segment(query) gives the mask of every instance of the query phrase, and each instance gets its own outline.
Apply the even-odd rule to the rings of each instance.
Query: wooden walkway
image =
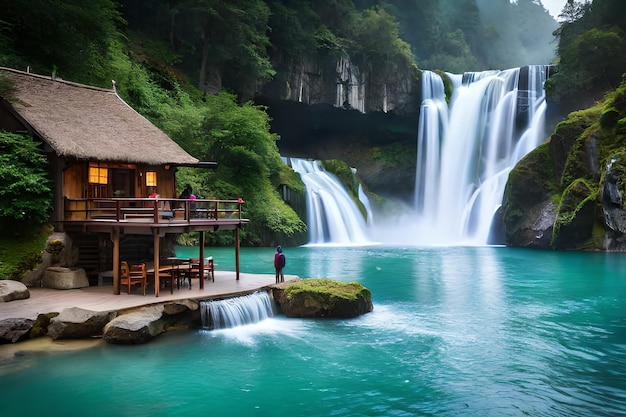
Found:
[[[215,282],[205,279],[203,291],[199,289],[198,280],[194,280],[192,290],[186,286],[182,286],[171,294],[169,289],[161,289],[159,297],[154,297],[153,288],[148,287],[149,292],[145,297],[140,293],[140,289],[136,288],[129,294],[123,292],[119,295],[113,295],[112,285],[94,286],[81,289],[61,290],[42,288],[29,288],[30,294],[29,299],[0,303],[0,319],[13,318],[19,318],[36,319],[38,314],[54,312],[60,312],[66,308],[77,307],[93,311],[117,311],[135,307],[163,303],[174,300],[189,299],[206,299],[233,296],[244,294],[263,289],[275,284],[275,276],[271,274],[249,274],[241,273],[239,281],[235,280],[235,272],[215,271]],[[286,281],[297,277],[286,276]]]

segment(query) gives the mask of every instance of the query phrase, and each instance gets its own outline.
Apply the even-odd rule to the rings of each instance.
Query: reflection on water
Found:
[[[438,416],[622,416],[626,407],[626,281],[619,273],[626,268],[626,257],[618,254],[559,253],[488,247],[476,248],[455,247],[437,248],[393,247],[317,248],[286,248],[287,274],[361,282],[372,291],[375,311],[352,320],[296,320],[280,316],[234,329],[167,334],[144,346],[101,346],[88,350],[31,357],[1,364],[0,390],[12,403],[0,402],[1,416],[48,414],[52,403],[59,415],[198,416],[214,415],[403,416],[427,415]],[[273,249],[242,249],[242,272],[272,273]],[[208,249],[218,269],[234,269],[233,249]],[[72,402],[58,402],[58,397],[72,392]],[[29,401],[35,391],[39,401]]]

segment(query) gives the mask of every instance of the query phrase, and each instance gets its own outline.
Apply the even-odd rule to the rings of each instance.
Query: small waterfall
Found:
[[[248,324],[256,323],[270,317],[273,317],[272,301],[268,293],[263,291],[244,296],[220,300],[206,300],[200,302],[202,327],[206,329],[220,329],[231,328]]]
[[[309,231],[309,244],[364,244],[369,243],[366,233],[367,224],[362,214],[348,192],[340,181],[335,176],[324,169],[319,161],[308,160],[297,158],[290,158],[292,168],[299,174],[306,188],[307,214],[307,224]]]
[[[523,71],[519,68],[502,71],[490,71],[460,75],[448,74],[454,85],[454,92],[447,111],[443,94],[443,84],[439,76],[427,71],[423,73],[424,100],[419,125],[417,170],[416,175],[415,206],[421,243],[449,244],[460,243],[487,244],[493,218],[501,203],[509,172],[518,161],[547,137],[544,130],[545,98],[543,87],[547,71],[547,66],[531,66]]]

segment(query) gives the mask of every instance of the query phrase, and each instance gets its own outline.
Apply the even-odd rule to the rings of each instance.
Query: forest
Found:
[[[280,135],[272,130],[267,108],[255,101],[271,84],[283,62],[307,55],[330,57],[347,54],[357,65],[390,72],[400,63],[418,69],[433,69],[454,72],[500,69],[531,64],[556,64],[556,70],[546,87],[551,99],[576,101],[581,94],[600,95],[617,87],[626,68],[625,43],[626,3],[621,0],[566,1],[558,24],[543,8],[540,1],[530,0],[119,0],[2,0],[0,19],[0,65],[107,88],[115,79],[121,97],[198,159],[219,162],[218,170],[200,173],[180,170],[179,184],[190,183],[199,196],[215,198],[246,197],[246,216],[252,220],[242,236],[245,245],[264,245],[278,240],[287,244],[303,243],[307,226],[294,210],[282,201],[276,189],[281,183],[302,192],[300,179],[280,161]],[[29,173],[13,179],[13,184],[0,190],[0,228],[18,230],[14,225],[43,223],[30,208],[46,206],[45,180],[41,163],[33,153],[16,153],[16,137],[0,133],[3,167],[21,163]],[[228,238],[215,233],[210,244],[229,244]],[[12,88],[0,79],[0,96]],[[35,196],[27,203],[20,202],[24,195]],[[24,138],[24,149],[31,149]]]

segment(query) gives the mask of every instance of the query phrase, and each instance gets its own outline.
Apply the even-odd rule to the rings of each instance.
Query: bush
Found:
[[[3,180],[4,186],[0,188],[0,230],[10,230],[15,231],[24,229],[24,226],[39,226],[47,222],[52,209],[53,198],[50,180],[46,173],[47,161],[39,149],[37,144],[29,134],[20,134],[4,132],[0,132],[0,176]]]

